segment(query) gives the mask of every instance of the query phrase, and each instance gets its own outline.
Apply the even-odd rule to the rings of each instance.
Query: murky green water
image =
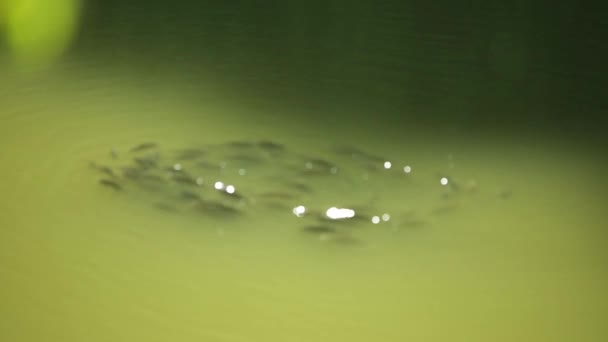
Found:
[[[168,82],[151,85],[121,70],[83,70],[76,68],[47,75],[4,79],[0,85],[0,340],[6,341],[402,341],[406,340],[433,341],[604,341],[608,335],[604,322],[608,313],[603,180],[607,166],[587,147],[530,135],[467,134],[405,125],[397,131],[371,122],[347,122],[340,125],[292,119],[307,111],[225,100],[218,90],[201,91],[173,81],[171,74],[162,75]],[[391,213],[391,222],[352,227],[357,244],[339,244],[302,231],[300,221],[289,212],[259,206],[242,216],[228,218],[168,213],[150,205],[146,193],[119,192],[100,186],[88,162],[108,158],[111,148],[124,152],[131,146],[150,140],[172,148],[259,138],[280,141],[294,149],[329,158],[326,148],[335,143],[350,143],[389,158],[397,169],[410,164],[412,174],[397,173],[354,184],[305,179],[322,190],[307,196],[308,203],[322,207],[333,201],[370,203]],[[476,190],[445,200],[439,180],[441,174],[476,183]],[[254,192],[267,185],[250,181],[246,188]],[[403,218],[413,213],[415,223]],[[275,112],[285,110],[284,120]]]

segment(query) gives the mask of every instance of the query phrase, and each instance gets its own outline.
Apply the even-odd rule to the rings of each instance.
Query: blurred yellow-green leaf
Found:
[[[0,4],[0,25],[2,25],[8,46],[17,63],[26,66],[39,66],[48,64],[54,61],[64,53],[69,46],[77,29],[80,6],[80,0],[3,0]]]

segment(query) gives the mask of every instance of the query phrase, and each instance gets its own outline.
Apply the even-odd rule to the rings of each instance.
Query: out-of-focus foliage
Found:
[[[77,30],[81,5],[80,0],[0,0],[0,28],[3,39],[17,64],[27,66],[42,66],[50,64],[63,54],[69,46]]]

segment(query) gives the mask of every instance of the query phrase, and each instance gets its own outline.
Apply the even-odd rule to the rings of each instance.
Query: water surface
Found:
[[[431,341],[603,341],[608,335],[603,321],[608,311],[605,290],[607,284],[604,211],[606,163],[588,146],[538,135],[449,130],[439,127],[405,124],[397,128],[373,120],[353,122],[332,119],[331,108],[313,115],[328,120],[303,120],[309,108],[286,108],[229,95],[217,87],[172,82],[180,77],[167,72],[155,76],[167,82],[147,82],[125,70],[75,67],[42,74],[6,78],[0,85],[0,280],[0,338],[15,341],[168,341],[401,341],[409,339]],[[340,183],[319,183],[323,190],[309,199],[321,208],[345,197],[365,204],[372,199],[396,219],[414,212],[416,224],[369,224],[354,229],[358,244],[338,244],[302,232],[294,214],[268,209],[253,210],[244,220],[172,214],[149,205],[146,196],[125,196],[100,186],[88,162],[108,157],[112,148],[125,149],[149,140],[172,147],[260,139],[280,141],[300,151],[327,157],[327,146],[346,142],[387,157],[396,167],[412,166],[412,174],[372,179],[372,192]],[[439,180],[442,175],[476,183],[476,191],[447,201]],[[255,181],[247,185],[256,191]]]

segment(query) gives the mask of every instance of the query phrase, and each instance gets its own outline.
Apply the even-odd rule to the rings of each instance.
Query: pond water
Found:
[[[316,116],[327,120],[295,120],[307,110],[226,100],[217,90],[202,91],[174,82],[171,74],[162,75],[167,83],[148,84],[121,70],[72,67],[47,73],[3,78],[0,86],[0,339],[7,341],[372,341],[540,341],[605,340],[608,334],[604,321],[608,313],[604,207],[606,165],[591,147],[540,135],[450,131],[430,126],[403,125],[397,128],[372,122],[332,120],[331,110]],[[164,184],[160,191],[145,192],[125,182],[121,192],[98,183],[105,176],[89,163],[133,163],[129,148],[151,141],[169,150],[238,141],[255,142],[264,140],[285,144],[287,153],[245,175],[232,173],[230,182],[242,182],[245,196],[254,197],[270,188],[283,193],[274,205],[246,205],[233,211],[171,212],[152,205],[158,201],[185,207]],[[345,223],[337,229],[350,234],[343,240],[320,228],[307,230],[290,209],[300,203],[322,212],[330,206],[358,205],[375,215],[390,214],[388,222]],[[299,173],[297,180],[312,188],[301,197],[288,197],[297,190],[281,181],[294,180],[292,170],[278,164],[288,159],[305,166],[295,153],[335,162],[352,180]],[[361,166],[327,151],[337,145],[355,146],[392,162],[390,171],[380,167],[365,178]],[[163,154],[160,161],[175,166],[176,156]],[[229,154],[220,149],[214,152],[219,161]],[[442,176],[453,182],[442,186]],[[333,221],[322,227],[335,229]]]

